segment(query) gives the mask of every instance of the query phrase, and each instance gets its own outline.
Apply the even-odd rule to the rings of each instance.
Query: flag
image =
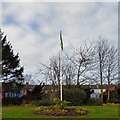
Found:
[[[62,35],[62,31],[60,31],[60,45],[62,51],[63,49],[63,44]]]

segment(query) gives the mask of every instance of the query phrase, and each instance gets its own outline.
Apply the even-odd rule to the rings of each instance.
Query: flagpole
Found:
[[[62,82],[63,84],[62,75],[62,56],[63,46],[62,35],[62,31],[60,31],[60,100],[62,101],[63,100],[62,95]]]
[[[62,50],[60,50],[60,98],[62,102],[62,81],[63,83],[62,78]]]

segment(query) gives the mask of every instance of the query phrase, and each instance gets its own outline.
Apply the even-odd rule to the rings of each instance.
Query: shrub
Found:
[[[110,91],[110,97],[109,101],[107,101],[108,93],[106,92],[108,92],[107,90],[104,94],[104,103],[108,102],[113,103],[120,103],[120,89],[117,87],[114,91]]]
[[[72,103],[70,102],[65,100],[63,101],[62,102],[63,107],[66,107]]]
[[[61,104],[61,100],[58,98],[54,98],[53,101],[56,106],[62,105]]]
[[[92,88],[87,87],[77,86],[63,86],[63,100],[69,101],[70,103],[69,104],[77,106],[75,105],[86,105],[88,100],[89,98],[90,100],[90,94],[94,92],[90,89]],[[50,99],[53,100],[55,98],[59,98],[60,96],[60,91],[58,90],[56,91],[50,95]]]
[[[88,98],[86,105],[95,105],[93,106],[101,105],[101,103],[100,99],[96,100],[94,99],[96,98],[90,98],[89,100]]]
[[[36,102],[36,105],[39,106],[48,106],[52,105],[52,102],[50,100],[46,99],[42,100],[40,100]]]
[[[54,97],[53,102],[55,105],[55,107],[62,108],[63,108],[67,107],[70,102],[63,100],[65,101],[61,101],[59,98],[55,98]]]
[[[2,101],[2,104],[5,105],[18,105],[22,104],[22,99],[21,98],[13,97],[6,97],[8,98],[4,98]]]
[[[57,90],[53,92],[53,94],[52,92],[48,98],[48,100],[49,98],[52,102],[54,98],[60,98],[60,92],[61,91]]]
[[[120,103],[120,99],[116,98],[112,98],[108,101],[111,103]]]
[[[84,104],[86,99],[86,95],[85,91],[81,90],[78,88],[75,88],[71,89],[65,89],[63,92],[63,99],[67,101],[70,101],[72,105],[83,105]]]

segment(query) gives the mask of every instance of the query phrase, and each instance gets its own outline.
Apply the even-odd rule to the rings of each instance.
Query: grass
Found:
[[[32,114],[33,110],[37,107],[35,106],[30,106],[32,105],[28,106],[26,105],[22,105],[20,106],[6,106],[2,107],[2,117],[5,118],[64,118],[62,119],[67,118],[118,118],[118,107],[117,105],[113,105],[97,106],[77,106],[79,107],[87,109],[89,112],[89,114],[85,116],[73,117],[64,117],[62,116],[58,117],[50,116],[52,117],[44,116],[37,116]]]

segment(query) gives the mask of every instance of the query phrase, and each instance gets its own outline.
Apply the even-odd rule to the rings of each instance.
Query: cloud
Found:
[[[2,13],[3,28],[6,35],[7,33],[8,39],[12,44],[13,47],[16,52],[19,52],[20,57],[21,61],[21,65],[25,66],[25,73],[35,73],[37,70],[36,65],[40,63],[41,61],[46,63],[48,59],[54,55],[58,54],[59,50],[59,31],[61,30],[63,31],[64,49],[65,51],[69,50],[69,47],[71,43],[75,46],[77,46],[82,43],[84,39],[93,39],[91,38],[97,39],[99,34],[101,34],[109,39],[111,43],[113,43],[117,46],[118,35],[117,30],[118,23],[117,10],[117,3],[63,3],[41,3],[37,2],[31,3],[32,2],[18,3],[14,3],[10,2],[12,3],[3,3],[2,8],[3,12]]]
[[[119,0],[73,0],[75,1],[71,0],[3,0],[3,2],[119,2]]]

